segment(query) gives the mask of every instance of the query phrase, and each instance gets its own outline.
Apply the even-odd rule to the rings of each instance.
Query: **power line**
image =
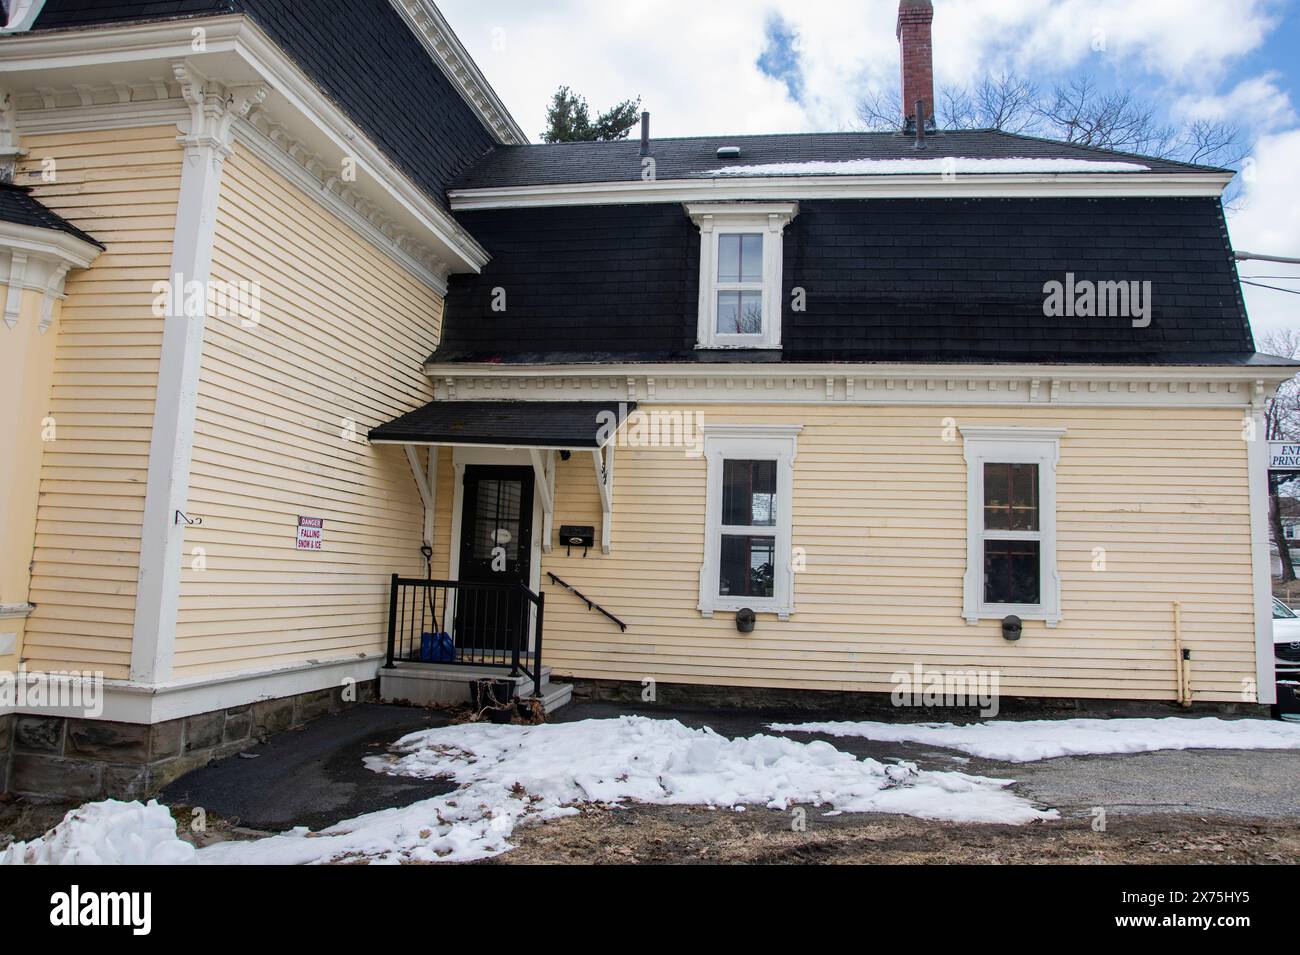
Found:
[[[1258,287],[1287,293],[1300,295],[1300,290],[1284,288],[1251,281],[1242,278],[1242,284],[1250,285]]]

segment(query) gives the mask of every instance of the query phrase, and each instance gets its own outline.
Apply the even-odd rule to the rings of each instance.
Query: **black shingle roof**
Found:
[[[699,234],[678,203],[489,210],[458,213],[458,218],[493,256],[481,275],[453,275],[447,297],[442,341],[433,361],[826,361],[1156,363],[1234,364],[1249,360],[1254,351],[1220,203],[1212,198],[994,199],[804,200],[784,239],[783,349],[778,353],[696,350]],[[1067,272],[1096,281],[1152,281],[1152,320],[1148,328],[1134,328],[1130,318],[1050,318],[1044,315],[1044,283],[1064,280]],[[806,290],[806,311],[790,310],[795,287]],[[495,288],[505,290],[505,312],[492,310]]]
[[[940,159],[951,157],[978,159],[1066,159],[1134,163],[1147,166],[1150,172],[1211,172],[1214,168],[1132,155],[991,130],[950,131],[929,137],[925,151],[916,150],[913,138],[890,132],[811,133],[744,136],[722,135],[651,140],[657,181],[703,177],[709,171],[728,166],[817,161],[837,162],[864,159]],[[639,139],[602,143],[573,143],[498,147],[463,172],[451,185],[456,189],[627,181],[642,177]],[[718,159],[718,147],[739,146],[742,154],[737,159]]]
[[[65,232],[102,249],[106,247],[93,237],[48,208],[32,195],[29,187],[0,182],[0,221]]]
[[[522,447],[597,448],[617,429],[609,426],[622,421],[636,406],[636,402],[526,401],[435,401],[371,430],[369,436],[370,441],[475,444]]]
[[[343,112],[434,200],[446,206],[445,191],[456,174],[492,147],[494,139],[387,0],[111,0],[48,0],[35,24],[35,30],[108,25],[128,21],[244,13],[257,23]]]

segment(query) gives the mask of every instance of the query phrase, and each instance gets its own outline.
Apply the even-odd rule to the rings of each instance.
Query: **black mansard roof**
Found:
[[[102,249],[106,247],[93,237],[48,208],[30,194],[31,188],[10,183],[0,182],[0,221],[64,232]]]
[[[1211,364],[1270,363],[1254,351],[1220,202],[1214,198],[1067,198],[806,200],[785,230],[781,351],[697,350],[699,232],[678,203],[460,211],[458,218],[493,256],[481,275],[453,275],[447,299],[442,342],[430,361],[525,363],[603,362],[842,361]],[[1064,280],[1069,272],[1079,280],[1152,282],[1151,323],[1138,329],[1128,317],[1090,318],[1046,317],[1044,283]],[[792,292],[797,286],[806,292],[806,310],[792,311]],[[506,311],[492,309],[494,288],[505,291]]]
[[[1098,170],[1161,173],[1223,172],[1214,168],[1146,157],[991,130],[962,130],[930,135],[923,150],[917,150],[914,138],[891,132],[809,133],[652,139],[651,147],[657,180],[712,178],[711,171],[726,167],[760,167],[764,165],[819,162],[847,163],[859,160],[937,160],[961,158],[975,160],[1068,160],[1095,163],[1123,163],[1134,168]],[[467,169],[452,183],[452,190],[628,181],[641,178],[642,168],[639,138],[613,142],[499,146]],[[739,158],[719,158],[716,150],[727,145],[740,147]],[[762,169],[729,174],[728,178],[772,174]]]
[[[47,0],[35,24],[35,30],[110,26],[126,22],[245,13],[408,175],[436,201],[446,206],[445,190],[460,171],[491,149],[495,140],[387,0],[111,0]]]

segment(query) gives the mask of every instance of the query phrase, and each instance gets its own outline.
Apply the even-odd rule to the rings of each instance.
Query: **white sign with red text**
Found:
[[[296,549],[318,551],[322,549],[323,539],[323,518],[299,516],[298,521],[296,543]]]

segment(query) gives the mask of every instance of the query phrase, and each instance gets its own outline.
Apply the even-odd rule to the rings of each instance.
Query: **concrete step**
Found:
[[[381,699],[404,700],[420,705],[432,703],[462,704],[469,702],[470,684],[481,679],[509,680],[514,683],[516,696],[532,695],[534,681],[526,675],[510,677],[508,667],[478,667],[447,664],[397,662],[391,667],[382,667],[379,671]],[[542,666],[542,698],[545,704],[554,694],[549,690],[551,667]],[[569,700],[566,693],[555,706],[562,705]]]
[[[541,698],[544,710],[548,714],[570,702],[574,686],[570,684],[551,683],[549,680],[543,683]],[[530,692],[524,695],[524,699],[533,698],[534,694]]]

